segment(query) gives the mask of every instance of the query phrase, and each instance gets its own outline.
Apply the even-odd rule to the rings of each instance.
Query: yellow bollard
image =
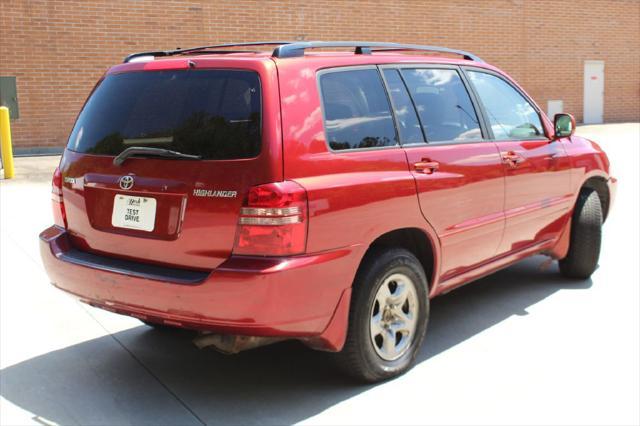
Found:
[[[10,119],[8,107],[0,107],[0,152],[2,159],[2,163],[4,170],[4,178],[7,179],[13,178],[14,174],[14,170],[10,124]]]

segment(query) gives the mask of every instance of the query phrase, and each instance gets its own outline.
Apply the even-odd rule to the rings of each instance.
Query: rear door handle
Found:
[[[514,168],[518,166],[520,164],[525,161],[525,158],[513,151],[509,151],[509,152],[502,154],[503,161],[509,165],[509,166]]]
[[[431,174],[438,170],[439,166],[438,162],[427,159],[422,159],[422,161],[414,163],[414,168],[416,172],[427,174]]]

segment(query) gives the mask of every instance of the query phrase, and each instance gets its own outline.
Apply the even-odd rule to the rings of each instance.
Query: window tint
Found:
[[[397,144],[394,124],[391,114],[389,103],[377,70],[373,69],[365,69],[325,73],[319,77],[324,111],[325,125],[327,137],[330,147],[336,150],[389,146]]]
[[[520,93],[504,80],[493,75],[481,72],[469,71],[468,75],[481,100],[488,117],[495,139],[524,139],[544,136],[543,128],[539,116],[533,107]]]
[[[459,141],[476,140],[483,139],[477,116],[465,87],[457,71],[449,69],[403,69],[402,73],[417,109],[428,142],[454,140]]]
[[[130,146],[149,146],[169,149],[188,154],[200,155],[205,159],[227,159],[250,158],[258,155],[261,147],[261,98],[259,78],[255,72],[224,70],[173,70],[167,71],[134,72],[108,75],[95,90],[78,118],[69,140],[68,148],[74,151],[96,154],[116,155]]]
[[[399,72],[394,69],[387,69],[383,71],[396,116],[399,126],[400,138],[402,143],[417,143],[424,142],[424,138],[418,118],[414,107],[405,85],[400,76]]]

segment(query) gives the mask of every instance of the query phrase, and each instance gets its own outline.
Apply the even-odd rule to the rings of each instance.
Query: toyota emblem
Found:
[[[122,176],[119,180],[119,184],[120,188],[124,190],[128,190],[132,188],[134,184],[134,180],[133,176],[127,175],[126,176]]]

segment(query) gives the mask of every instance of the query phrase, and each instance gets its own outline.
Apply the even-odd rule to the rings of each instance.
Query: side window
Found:
[[[480,98],[488,117],[495,139],[523,139],[545,137],[539,115],[530,103],[514,88],[501,78],[484,72],[468,71],[469,77]]]
[[[390,146],[398,144],[390,107],[379,73],[376,69],[360,69],[325,73],[320,76],[320,86],[324,111],[325,127],[328,141],[331,148],[337,150]]]
[[[399,126],[400,138],[402,143],[420,143],[424,142],[424,137],[421,128],[414,106],[400,75],[398,70],[392,69],[385,69],[383,72],[387,85]]]
[[[443,141],[466,141],[483,139],[478,119],[467,91],[458,72],[451,69],[403,69],[402,73],[417,109],[428,142]]]

